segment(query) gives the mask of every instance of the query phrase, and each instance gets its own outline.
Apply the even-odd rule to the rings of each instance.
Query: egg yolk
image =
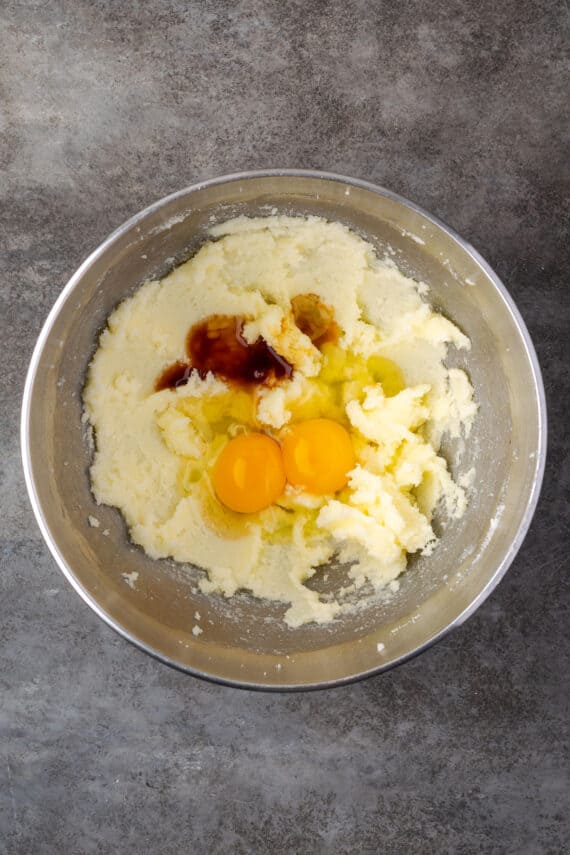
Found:
[[[301,487],[314,494],[322,495],[334,493],[346,486],[348,479],[348,474],[355,465],[355,457],[351,439],[347,430],[337,422],[324,418],[318,418],[299,423],[291,427],[284,436],[282,443],[283,462],[287,479],[292,485]]]
[[[227,443],[216,460],[212,475],[214,489],[218,499],[228,508],[239,513],[253,513],[264,509],[273,503],[281,494],[285,487],[286,479],[280,445],[268,436],[259,432],[236,437]]]

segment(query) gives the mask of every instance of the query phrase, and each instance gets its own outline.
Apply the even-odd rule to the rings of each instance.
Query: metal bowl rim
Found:
[[[74,589],[94,612],[115,631],[142,650],[175,669],[215,683],[242,689],[264,691],[305,691],[342,686],[385,672],[419,655],[460,625],[478,609],[502,579],[519,551],[532,520],[539,498],[545,470],[547,442],[547,410],[543,380],[536,352],[526,325],[513,299],[496,273],[474,247],[440,219],[398,194],[368,181],[326,171],[288,168],[243,171],[201,181],[161,198],[127,220],[110,234],[80,265],[59,294],[42,327],[32,354],[23,392],[21,423],[21,451],[25,482],[34,514],[42,535],[57,565]],[[170,202],[205,188],[231,182],[270,177],[303,177],[333,181],[367,190],[404,206],[423,217],[457,243],[484,271],[502,298],[523,341],[530,362],[538,403],[538,443],[532,487],[527,500],[525,510],[514,538],[491,578],[469,605],[441,630],[404,655],[370,669],[333,680],[308,683],[275,685],[225,678],[180,663],[164,655],[124,628],[118,621],[105,611],[81,584],[59,551],[56,541],[47,524],[36,492],[32,470],[29,429],[32,391],[45,343],[62,306],[90,266],[124,233]]]

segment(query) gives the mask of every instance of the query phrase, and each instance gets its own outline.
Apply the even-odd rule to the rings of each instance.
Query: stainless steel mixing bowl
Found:
[[[418,653],[473,614],[503,576],[522,543],[538,499],[545,459],[546,415],[543,387],[535,352],[522,319],[500,280],[475,250],[435,218],[391,192],[365,182],[317,172],[281,170],[238,174],[197,184],[157,202],[118,228],[79,268],[60,295],[45,324],[32,357],[23,400],[22,443],[26,481],[37,520],[53,556],[72,585],[97,614],[121,634],[161,660],[199,676],[249,688],[296,689],[336,685],[385,670]],[[371,241],[382,254],[388,252],[404,272],[430,284],[432,303],[467,333],[473,343],[470,353],[450,357],[469,372],[481,408],[458,467],[459,448],[448,443],[444,450],[455,472],[476,468],[473,493],[464,519],[441,529],[441,543],[430,558],[411,559],[398,591],[326,627],[311,625],[290,631],[280,619],[285,607],[253,599],[244,593],[229,600],[196,592],[197,570],[166,561],[153,561],[130,543],[119,511],[95,505],[89,486],[90,447],[82,417],[81,395],[85,372],[108,314],[122,299],[146,279],[160,276],[198,249],[212,223],[240,214],[263,216],[273,212],[314,214],[345,223]],[[196,638],[192,631],[196,624],[204,631]],[[97,528],[89,524],[90,515],[100,522]]]

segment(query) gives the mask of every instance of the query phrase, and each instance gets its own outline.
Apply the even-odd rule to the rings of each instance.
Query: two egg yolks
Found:
[[[214,490],[220,501],[231,510],[243,513],[252,513],[262,510],[272,504],[284,491],[286,482],[318,495],[335,493],[346,485],[349,473],[356,463],[351,439],[346,429],[331,419],[320,418],[306,421],[293,426],[285,433],[281,446],[266,434],[256,433],[239,436],[229,441],[218,456],[212,474]]]

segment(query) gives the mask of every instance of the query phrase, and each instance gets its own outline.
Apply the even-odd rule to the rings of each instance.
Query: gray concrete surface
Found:
[[[564,8],[559,2],[440,0],[284,2],[280,0],[92,2],[88,0],[5,0],[0,6],[1,307],[0,724],[0,852],[15,855],[95,853],[518,853],[561,853],[567,841],[568,661],[568,467],[567,419],[568,378],[567,225],[564,212],[562,141],[565,115]],[[19,459],[18,420],[24,373],[41,323],[68,276],[111,229],[148,202],[198,179],[240,169],[271,166],[320,167],[370,179],[411,198],[455,227],[487,257],[514,295],[534,336],[546,378],[551,424],[550,454],[543,497],[525,545],[503,583],[471,620],[432,650],[393,673],[351,687],[309,695],[262,695],[213,686],[170,670],[120,639],[88,610],[61,576],[42,541],[26,498]]]

